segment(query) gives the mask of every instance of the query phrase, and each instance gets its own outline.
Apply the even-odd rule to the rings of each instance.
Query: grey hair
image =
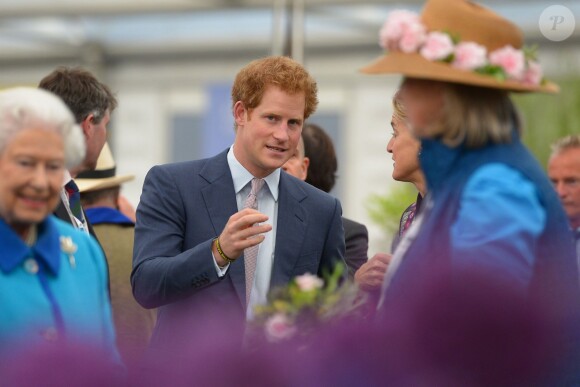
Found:
[[[490,143],[497,144],[511,143],[514,129],[519,136],[521,132],[521,119],[507,92],[504,91],[449,83],[444,90],[445,105],[443,117],[439,123],[438,130],[446,144],[454,147],[463,142],[467,148],[480,148]]]
[[[551,157],[562,152],[569,149],[580,149],[580,135],[569,135],[555,141],[551,146]]]
[[[73,114],[60,98],[47,91],[29,87],[17,87],[0,91],[0,154],[4,151],[13,136],[21,131],[32,127],[45,129],[59,133],[63,139],[66,166],[69,170],[79,165],[83,162],[85,154],[85,142],[81,127],[75,121]]]

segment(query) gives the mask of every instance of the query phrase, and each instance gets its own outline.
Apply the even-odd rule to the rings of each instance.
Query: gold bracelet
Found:
[[[223,251],[220,245],[219,238],[220,237],[216,237],[214,240],[216,245],[217,250],[220,256],[228,263],[232,263],[236,260],[228,257]]]

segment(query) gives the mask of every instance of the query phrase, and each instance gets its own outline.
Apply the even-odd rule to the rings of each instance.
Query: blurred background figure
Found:
[[[407,116],[398,91],[392,99],[393,111],[391,125],[393,132],[386,149],[392,156],[394,166],[392,176],[394,180],[412,183],[418,191],[416,202],[412,203],[403,213],[399,222],[399,230],[393,239],[392,252],[394,252],[400,240],[412,224],[420,210],[422,201],[426,193],[426,185],[425,178],[420,168],[419,160],[420,144],[419,140],[415,138],[408,128]],[[355,281],[362,290],[372,293],[372,299],[378,301],[378,292],[381,288],[386,271],[392,255],[387,253],[377,253],[355,273]]]
[[[580,265],[580,135],[571,135],[560,139],[552,145],[552,153],[548,163],[548,174],[561,201],[568,218],[570,226],[574,233],[576,244],[576,251],[579,267]]]
[[[75,179],[81,193],[81,200],[88,219],[91,223],[108,258],[110,273],[110,287],[114,321],[117,334],[117,344],[121,355],[126,365],[130,366],[139,361],[147,346],[155,323],[155,310],[148,310],[141,307],[135,300],[133,296],[130,282],[130,276],[132,268],[132,258],[135,218],[134,208],[125,205],[129,213],[122,213],[119,203],[121,198],[121,185],[134,179],[134,175],[117,175],[115,162],[108,144],[105,144],[98,159],[95,170],[81,172]]]
[[[79,191],[74,179],[79,172],[94,169],[99,155],[107,139],[107,126],[110,120],[110,115],[117,105],[117,100],[108,87],[102,83],[90,72],[81,68],[58,67],[40,81],[39,88],[47,90],[55,94],[63,100],[73,114],[77,124],[81,127],[84,138],[86,151],[84,160],[73,169],[66,170],[62,184],[61,201],[55,212],[56,216],[78,228],[95,236],[91,224],[87,221],[81,205]]]
[[[306,123],[303,129],[299,144],[292,157],[281,168],[288,173],[328,193],[332,190],[335,184],[338,165],[335,149],[331,138],[322,128],[314,124]],[[368,232],[365,226],[343,216],[342,218],[345,235],[346,250],[345,259],[348,269],[349,278],[354,279],[354,273],[368,260],[367,252],[368,248]]]
[[[54,95],[46,91],[32,88],[14,88],[0,92],[0,314],[0,358],[7,356],[15,358],[23,351],[51,344],[55,349],[70,345],[85,346],[111,361],[118,361],[118,356],[107,288],[107,274],[102,251],[93,238],[51,215],[58,203],[63,177],[67,168],[73,169],[83,161],[85,148],[82,133],[69,109]],[[29,364],[29,370],[35,370],[34,364]]]

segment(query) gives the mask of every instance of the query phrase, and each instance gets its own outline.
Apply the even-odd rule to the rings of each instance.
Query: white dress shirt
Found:
[[[260,191],[257,198],[258,206],[258,211],[268,216],[267,223],[272,226],[272,230],[265,234],[265,240],[260,244],[257,257],[256,270],[249,303],[247,310],[246,317],[249,321],[253,316],[253,309],[255,306],[265,304],[267,300],[274,257],[277,222],[279,184],[280,176],[280,167],[263,179],[266,183]],[[236,197],[238,212],[243,209],[245,201],[251,190],[251,180],[255,177],[235,158],[232,145],[227,155],[228,164],[232,175]],[[223,268],[219,268],[213,256],[219,277],[225,275],[229,265]]]
[[[72,178],[69,171],[65,169],[64,172],[64,177],[61,188],[60,196],[62,201],[74,227],[83,231],[89,235],[89,230],[86,224],[84,219],[79,219],[75,217],[70,207],[69,198],[65,188],[65,186]]]

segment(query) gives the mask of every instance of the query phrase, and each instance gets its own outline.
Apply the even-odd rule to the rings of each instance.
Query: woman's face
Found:
[[[59,193],[63,182],[65,165],[64,148],[64,143],[61,135],[55,132],[43,129],[30,128],[22,130],[9,139],[4,150],[0,155],[0,217],[18,233],[23,236],[31,225],[43,221],[57,206],[59,199]]]
[[[401,101],[405,108],[408,119],[409,128],[416,137],[421,138],[430,138],[435,136],[440,133],[434,133],[434,126],[441,119],[444,105],[443,91],[445,85],[441,82],[411,78],[405,78],[400,89],[400,95]]]
[[[417,181],[417,175],[421,173],[418,157],[420,146],[420,142],[413,135],[404,121],[393,114],[391,125],[393,130],[391,138],[387,146],[387,152],[392,153],[393,165],[393,171],[392,176],[395,180],[407,182],[413,182]]]

